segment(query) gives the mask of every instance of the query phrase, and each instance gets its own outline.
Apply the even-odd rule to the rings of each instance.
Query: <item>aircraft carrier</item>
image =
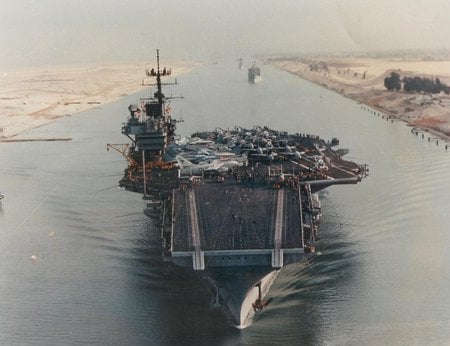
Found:
[[[270,304],[265,297],[279,270],[289,264],[303,261],[315,253],[321,214],[321,204],[316,192],[334,184],[356,184],[366,175],[367,167],[342,159],[343,151],[332,149],[340,142],[335,138],[327,142],[314,135],[299,133],[292,134],[264,127],[221,129],[195,133],[189,138],[175,137],[176,120],[171,117],[169,106],[170,98],[164,96],[162,77],[169,77],[171,70],[160,68],[157,50],[157,67],[145,72],[148,78],[156,78],[156,83],[149,85],[155,88],[153,96],[140,100],[140,105],[130,105],[128,121],[123,124],[122,132],[131,142],[124,145],[109,144],[108,148],[122,152],[129,164],[119,185],[142,194],[147,202],[145,214],[153,220],[161,233],[163,260],[196,273],[211,291],[211,306],[222,311],[233,326],[244,327],[249,324],[254,313]]]

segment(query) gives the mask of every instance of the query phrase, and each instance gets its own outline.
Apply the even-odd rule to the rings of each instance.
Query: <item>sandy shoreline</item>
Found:
[[[29,129],[41,126],[60,118],[73,115],[78,113],[116,100],[122,96],[131,94],[148,87],[141,86],[141,82],[145,77],[145,69],[153,67],[148,64],[136,63],[134,64],[89,64],[49,66],[24,69],[13,69],[0,71],[0,139],[14,137]],[[168,64],[172,69],[172,78],[188,71],[195,67],[197,63],[179,62]],[[155,82],[146,80],[146,82]]]
[[[144,88],[141,83],[145,76],[145,69],[151,67],[147,64],[136,63],[134,64],[96,64],[64,65],[0,71],[0,139],[15,137],[29,129],[41,126],[58,119],[78,113],[116,100],[122,96],[138,92]],[[267,59],[270,64],[314,83],[320,85],[384,113],[391,117],[402,120],[413,126],[429,130],[440,137],[450,140],[450,96],[442,94],[436,95],[387,91],[384,85],[384,78],[395,70],[403,76],[427,76],[433,78],[437,77],[444,83],[450,86],[450,60],[436,60],[430,61],[399,59],[342,58],[326,57],[309,59],[278,57]],[[187,62],[172,62],[167,65],[172,67],[172,78],[189,71],[199,64]],[[310,64],[325,62],[327,69],[310,70]]]
[[[277,57],[266,60],[276,67],[331,90],[360,103],[384,113],[388,116],[404,121],[411,126],[427,130],[444,139],[450,140],[450,96],[442,93],[433,95],[417,93],[408,93],[401,91],[388,91],[384,86],[384,78],[394,71],[399,73],[401,77],[408,76],[428,77],[433,79],[438,78],[443,82],[450,86],[450,60],[437,60],[397,59],[343,58],[326,57],[310,59]],[[311,64],[316,64],[317,69],[311,70]]]

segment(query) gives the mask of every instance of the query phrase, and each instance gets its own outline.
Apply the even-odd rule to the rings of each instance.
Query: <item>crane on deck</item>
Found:
[[[132,172],[134,172],[138,167],[138,163],[129,153],[129,143],[124,143],[126,144],[107,144],[107,148],[108,152],[111,149],[116,151],[119,153],[127,160],[128,164],[128,174],[131,178]]]

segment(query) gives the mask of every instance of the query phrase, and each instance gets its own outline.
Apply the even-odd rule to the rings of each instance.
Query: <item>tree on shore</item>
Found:
[[[449,95],[450,89],[446,84],[441,82],[438,77],[435,79],[423,77],[423,78],[415,76],[417,77],[404,77],[403,80],[404,85],[403,89],[407,92],[423,92],[435,94],[439,93],[442,91]]]
[[[325,70],[323,71],[328,72],[329,71],[328,67],[326,63],[322,61],[318,61],[320,62],[313,62],[309,64],[309,67],[310,71],[314,71]]]
[[[384,85],[387,89],[391,91],[394,90],[398,91],[401,90],[401,79],[399,74],[395,72],[391,72],[391,73],[390,77],[386,77],[384,80]]]
[[[403,82],[403,90],[406,92],[422,92],[426,93],[435,94],[442,92],[448,95],[450,94],[450,87],[445,84],[441,82],[439,78],[432,79],[434,78],[411,76],[406,76],[401,79],[399,74],[395,72],[391,72],[390,76],[384,79],[384,86],[390,91],[394,90],[399,91],[402,87]]]

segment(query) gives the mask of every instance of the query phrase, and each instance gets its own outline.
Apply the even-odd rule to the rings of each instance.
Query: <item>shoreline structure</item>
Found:
[[[89,64],[44,66],[29,68],[4,69],[0,71],[0,141],[7,142],[28,130],[45,125],[58,119],[74,115],[79,113],[117,100],[121,97],[135,93],[149,87],[141,85],[139,81],[145,80],[145,69],[153,67],[145,63],[119,64]],[[178,76],[189,71],[199,64],[191,62],[172,62],[172,76]]]
[[[450,59],[435,60],[431,59],[427,60],[415,58],[404,58],[386,59],[382,58],[326,57],[305,58],[295,57],[272,57],[264,59],[270,64],[278,68],[349,98],[371,109],[385,114],[388,118],[402,120],[410,126],[433,134],[446,141],[450,141],[450,95],[441,94],[409,93],[402,91],[388,91],[384,86],[384,78],[390,76],[391,72],[398,72],[402,77],[409,76],[425,77],[434,79],[438,78],[443,83],[450,84]]]

